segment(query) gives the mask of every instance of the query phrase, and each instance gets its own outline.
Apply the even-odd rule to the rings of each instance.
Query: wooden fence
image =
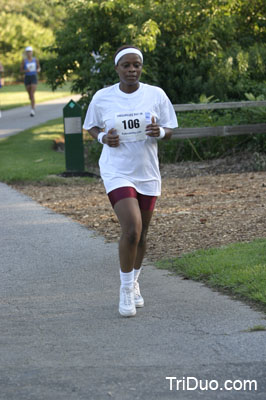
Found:
[[[172,137],[181,139],[190,138],[195,138],[215,136],[221,136],[238,135],[251,134],[266,133],[266,123],[262,123],[258,124],[252,124],[233,126],[226,126],[186,128],[175,128]],[[174,105],[175,111],[179,112],[201,110],[228,109],[234,108],[255,107],[266,107],[266,101],[245,101],[243,102],[237,102],[198,104],[180,104]]]

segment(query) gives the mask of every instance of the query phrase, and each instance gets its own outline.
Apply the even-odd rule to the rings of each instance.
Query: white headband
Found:
[[[143,62],[143,56],[140,50],[133,48],[127,48],[122,50],[116,55],[115,60],[115,65],[117,65],[121,57],[122,58],[124,55],[129,54],[136,54],[141,58],[142,64]]]

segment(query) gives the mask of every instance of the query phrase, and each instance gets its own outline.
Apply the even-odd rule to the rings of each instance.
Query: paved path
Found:
[[[265,315],[252,310],[246,305],[210,290],[203,285],[171,275],[166,271],[158,270],[147,264],[141,278],[141,289],[146,302],[144,309],[139,309],[135,318],[125,319],[118,314],[118,292],[119,284],[117,244],[108,244],[82,226],[63,216],[55,214],[4,184],[0,184],[0,230],[1,250],[0,269],[1,273],[0,288],[0,400],[79,400],[88,399],[97,400],[112,399],[123,400],[202,399],[266,399],[266,348],[265,344],[266,332],[244,332],[250,328],[265,323]],[[241,391],[170,391],[170,383],[166,376],[215,380],[221,385],[227,380],[257,380],[258,390],[250,392]]]
[[[46,122],[50,120],[58,118],[63,117],[63,107],[72,99],[76,102],[80,97],[80,95],[71,95],[63,98],[45,102],[36,105],[36,113],[35,117],[30,117],[30,107],[28,106],[7,110],[2,111],[2,116],[0,119],[0,139],[9,136],[14,135],[24,130]]]
[[[266,325],[265,315],[252,309],[240,302],[206,288],[202,284],[172,276],[166,271],[157,270],[153,265],[146,265],[140,280],[142,293],[145,299],[145,307],[138,310],[136,318],[126,319],[119,316],[118,309],[119,283],[117,244],[104,244],[102,238],[66,217],[54,213],[4,184],[0,183],[0,384],[0,400],[115,400],[222,399],[234,399],[249,400],[266,398],[266,332],[246,332],[256,325]],[[252,391],[222,390],[225,380],[236,381],[236,389],[247,380],[257,380],[257,392],[253,383]],[[191,390],[202,380],[204,387],[206,378],[210,383],[210,388],[215,389],[218,384],[219,390]],[[173,390],[170,390],[170,380],[165,377],[176,377],[180,382],[179,391],[175,390],[177,381],[172,378]]]

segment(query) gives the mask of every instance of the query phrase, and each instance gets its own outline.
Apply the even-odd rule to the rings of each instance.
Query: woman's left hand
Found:
[[[156,121],[154,116],[152,116],[152,120],[151,121],[152,123],[146,126],[146,135],[150,136],[151,137],[159,137],[160,135],[160,128],[158,124],[156,124]]]

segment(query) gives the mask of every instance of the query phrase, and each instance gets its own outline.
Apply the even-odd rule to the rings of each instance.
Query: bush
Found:
[[[70,76],[74,76],[73,85],[74,90],[85,95],[87,104],[95,91],[116,81],[113,62],[113,54],[118,47],[126,43],[131,43],[140,47],[144,52],[144,68],[142,77],[143,81],[163,87],[173,103],[195,102],[203,92],[208,96],[213,95],[223,101],[244,99],[244,92],[251,91],[256,95],[266,92],[266,29],[263,22],[266,11],[266,4],[264,0],[213,1],[201,0],[190,2],[183,0],[133,0],[108,0],[104,1],[92,0],[66,0],[67,16],[63,27],[57,31],[55,44],[49,48],[55,56],[47,64],[49,82],[54,89]]]

